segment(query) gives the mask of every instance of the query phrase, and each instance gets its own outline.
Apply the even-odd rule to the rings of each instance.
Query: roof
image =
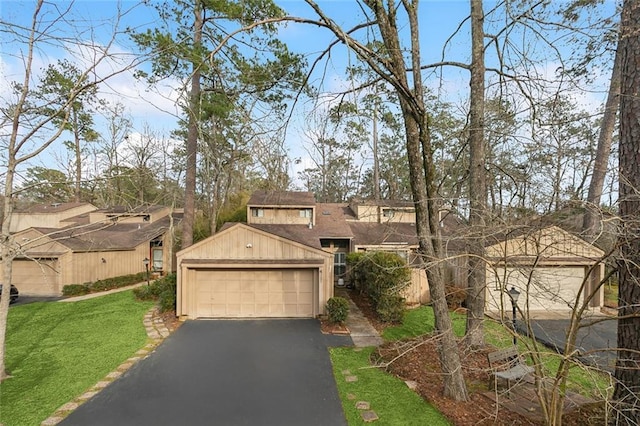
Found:
[[[166,206],[158,205],[143,205],[132,208],[125,206],[113,206],[96,210],[94,213],[102,213],[109,214],[107,213],[120,214],[130,214],[151,213],[163,210],[167,208]]]
[[[356,245],[369,245],[392,244],[405,244],[413,246],[418,245],[418,241],[416,233],[416,228],[415,224],[409,223],[398,223],[390,222],[386,223],[366,222],[349,222],[349,226],[354,235],[353,242]]]
[[[170,217],[166,216],[153,223],[112,223],[106,224],[102,223],[79,227],[73,226],[61,229],[41,228],[33,228],[74,252],[130,250],[143,243],[164,234],[170,227]]]
[[[353,212],[347,204],[341,203],[318,203],[316,210],[316,225],[320,238],[353,238],[353,233],[346,219],[355,219]]]
[[[70,210],[78,207],[85,206],[89,206],[95,209],[97,208],[89,203],[81,202],[68,202],[66,203],[46,203],[36,204],[23,208],[15,210],[15,213],[39,214],[48,213],[55,213]]]
[[[255,191],[250,198],[248,202],[248,206],[285,206],[298,207],[302,206],[311,207],[315,207],[316,203],[315,197],[312,192],[282,191]]]
[[[383,200],[361,199],[355,199],[351,202],[355,205],[374,206],[387,207],[410,208],[416,207],[414,201],[400,200]]]
[[[306,225],[298,225],[291,224],[287,225],[271,224],[250,224],[247,226],[267,232],[274,235],[318,249],[322,249],[320,242],[320,235],[317,227],[310,228]]]

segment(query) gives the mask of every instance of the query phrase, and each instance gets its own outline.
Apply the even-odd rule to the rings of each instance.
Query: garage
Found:
[[[45,296],[58,295],[62,291],[59,287],[59,271],[57,259],[40,259],[36,261],[28,259],[14,259],[12,267],[12,282],[23,295]]]
[[[308,226],[298,226],[299,234],[292,234],[289,227],[287,237],[276,234],[278,227],[272,233],[246,224],[237,223],[225,228],[216,234],[177,253],[177,315],[182,319],[229,318],[309,318],[324,314],[327,300],[333,296],[333,255],[321,248],[319,240]],[[306,235],[309,242],[304,244]],[[313,246],[315,240],[318,247]]]
[[[231,269],[227,270],[200,270],[196,272],[196,290],[197,318],[222,318],[263,317],[267,318],[282,317],[313,317],[314,287],[314,271],[310,269],[256,269],[252,270]]]
[[[557,226],[550,226],[545,228],[522,229],[511,233],[511,237],[487,247],[486,304],[487,311],[511,311],[510,299],[506,292],[514,286],[520,293],[518,305],[521,310],[534,312],[549,311],[570,311],[584,301],[586,296],[593,295],[588,306],[597,310],[604,304],[604,295],[599,283],[604,273],[604,266],[600,261],[604,255],[602,251]]]
[[[518,302],[521,308],[527,307],[532,311],[538,311],[542,310],[557,311],[571,309],[583,300],[583,293],[579,292],[585,276],[585,267],[577,266],[567,266],[565,267],[523,267],[495,268],[487,277],[487,285],[490,290],[488,303],[493,310],[498,309],[501,303],[505,303],[510,307],[510,299],[504,293],[504,289],[508,290],[514,287],[523,295]],[[500,301],[501,294],[506,300]]]

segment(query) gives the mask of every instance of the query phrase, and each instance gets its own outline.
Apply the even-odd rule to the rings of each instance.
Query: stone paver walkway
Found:
[[[145,314],[143,322],[148,337],[153,340],[124,362],[113,371],[106,375],[104,379],[100,381],[74,400],[65,404],[60,407],[48,418],[41,423],[41,426],[51,426],[56,425],[60,422],[71,412],[76,409],[82,404],[94,396],[101,390],[108,386],[111,382],[118,378],[138,361],[149,355],[171,332],[165,325],[158,311],[158,307],[154,307]]]
[[[335,295],[345,298],[349,301],[349,313],[345,322],[346,325],[350,332],[351,337],[355,346],[359,347],[378,346],[382,344],[383,340],[375,328],[371,324],[354,302],[350,298],[346,289],[335,289]]]

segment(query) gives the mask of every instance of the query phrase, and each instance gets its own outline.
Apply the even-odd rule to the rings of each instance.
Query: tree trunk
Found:
[[[75,202],[77,203],[81,202],[81,191],[82,169],[81,146],[78,118],[78,112],[74,108],[72,111],[73,128],[74,138],[75,160]]]
[[[182,239],[181,248],[184,249],[193,244],[193,236],[195,220],[195,202],[197,155],[197,150],[199,131],[199,108],[201,88],[200,87],[200,64],[192,63],[191,90],[189,104],[188,132],[186,146],[185,196],[184,209],[184,216],[182,224]],[[200,45],[202,40],[203,19],[200,1],[196,0],[194,7],[194,30],[193,41],[195,46]]]
[[[13,244],[13,238],[10,233],[10,227],[12,216],[14,201],[12,194],[13,183],[15,174],[15,159],[10,154],[5,177],[3,220],[2,223],[2,241],[0,241],[0,253],[3,270],[2,282],[4,283],[0,297],[0,338],[0,382],[8,376],[5,365],[6,333],[6,329],[10,298],[10,287],[12,271],[12,264],[14,256],[12,248]],[[10,151],[14,144],[11,143]]]
[[[413,90],[411,90],[405,70],[405,64],[395,20],[395,11],[386,12],[380,3],[370,2],[375,14],[386,47],[391,59],[391,67],[399,85],[407,89],[398,93],[400,104],[404,119],[411,188],[416,210],[416,227],[419,244],[419,254],[425,266],[435,318],[435,331],[440,336],[439,345],[439,354],[444,380],[444,396],[465,402],[468,398],[466,386],[462,372],[458,347],[447,305],[444,279],[441,260],[442,253],[438,215],[436,179],[428,117],[424,101],[424,91],[420,69],[420,51],[417,16],[417,4],[404,0],[403,4],[409,18],[411,33],[411,52],[413,75]],[[389,7],[396,7],[391,2]]]
[[[471,234],[468,239],[469,269],[466,303],[468,310],[467,314],[465,343],[468,348],[476,348],[484,346],[484,329],[483,325],[485,304],[486,268],[484,258],[484,243],[485,221],[487,205],[487,192],[485,158],[484,123],[484,94],[485,84],[484,45],[483,16],[482,0],[471,0],[471,19],[472,57],[470,87],[470,104],[469,137],[470,158],[469,163],[469,195],[470,205],[469,222]]]
[[[621,63],[622,57],[619,39],[615,56],[609,89],[599,133],[596,154],[593,166],[593,172],[590,183],[586,202],[587,206],[583,220],[583,234],[588,241],[592,242],[596,240],[600,231],[599,210],[608,163],[616,120],[620,99],[620,85]]]
[[[620,176],[619,183],[621,233],[620,237],[619,284],[618,355],[615,372],[616,383],[613,398],[614,412],[612,418],[616,425],[640,425],[640,332],[640,247],[640,153],[640,3],[635,0],[625,0],[623,6],[621,31],[622,57],[620,118],[619,165]]]

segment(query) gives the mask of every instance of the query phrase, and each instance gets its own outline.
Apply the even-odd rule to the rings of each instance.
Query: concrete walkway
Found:
[[[146,281],[139,283],[128,286],[118,288],[110,290],[93,293],[88,294],[79,296],[75,296],[58,300],[58,302],[73,302],[85,300],[103,296],[110,294],[126,291],[140,286],[147,285]]]
[[[345,324],[350,331],[351,339],[356,347],[378,346],[382,344],[383,340],[375,328],[371,324],[354,302],[351,299],[347,290],[336,288],[335,291],[335,295],[345,298],[349,301],[349,313]]]

